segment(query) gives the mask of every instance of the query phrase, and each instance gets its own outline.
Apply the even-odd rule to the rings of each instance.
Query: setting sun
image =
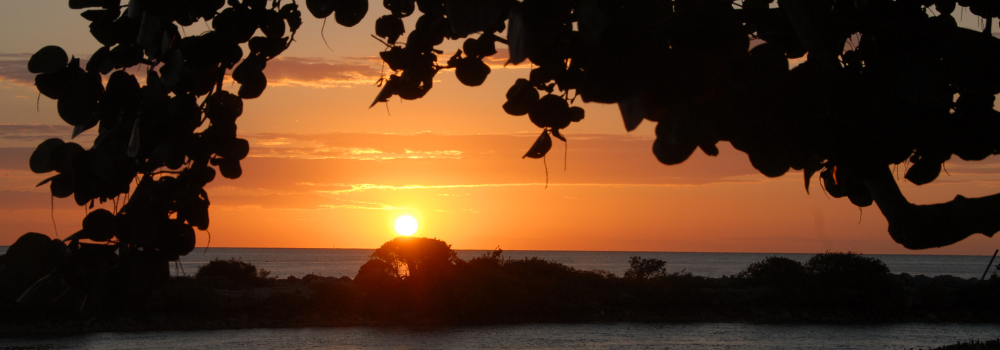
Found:
[[[395,222],[395,229],[397,233],[403,236],[410,236],[414,234],[417,230],[418,224],[415,218],[409,215],[399,216]]]

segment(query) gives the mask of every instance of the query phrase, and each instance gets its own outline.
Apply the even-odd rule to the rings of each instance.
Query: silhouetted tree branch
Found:
[[[916,205],[911,203],[903,196],[890,170],[886,168],[876,172],[865,183],[875,202],[889,223],[888,232],[895,241],[910,249],[920,249],[947,246],[974,234],[979,233],[992,237],[994,233],[1000,230],[1000,194],[977,198],[968,198],[958,195],[951,202],[929,205]]]

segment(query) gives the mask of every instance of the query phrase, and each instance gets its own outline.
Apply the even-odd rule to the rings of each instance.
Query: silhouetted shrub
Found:
[[[771,256],[761,261],[751,264],[744,270],[739,273],[736,277],[742,279],[755,286],[788,286],[804,282],[808,277],[807,268],[797,261],[785,257]]]
[[[207,264],[200,267],[195,275],[195,279],[207,285],[218,288],[244,288],[266,284],[267,278],[271,272],[264,270],[259,270],[252,264],[234,258],[227,260],[214,259]]]
[[[808,261],[805,266],[808,272],[814,276],[816,284],[816,294],[811,297],[815,300],[814,306],[820,308],[837,309],[843,312],[850,310],[855,312],[884,314],[900,307],[904,302],[902,285],[893,279],[887,266],[879,260],[851,252],[843,253],[827,252],[815,256]]]
[[[641,279],[662,278],[667,276],[665,265],[668,262],[653,258],[644,259],[638,256],[632,256],[629,261],[630,265],[629,269],[625,271],[624,278],[631,279]]]
[[[867,257],[851,252],[828,252],[815,255],[805,265],[806,270],[815,275],[826,282],[841,285],[859,282],[868,282],[881,279],[889,275],[890,270],[883,262],[875,258]]]

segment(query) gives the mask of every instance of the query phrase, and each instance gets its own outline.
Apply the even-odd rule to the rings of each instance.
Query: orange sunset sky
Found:
[[[239,136],[251,140],[251,157],[243,162],[244,175],[235,181],[218,177],[209,186],[212,247],[373,248],[396,236],[391,223],[402,214],[414,215],[421,225],[417,235],[442,239],[459,249],[584,250],[739,252],[820,252],[828,250],[870,253],[913,253],[890,240],[886,222],[874,205],[860,210],[845,199],[826,198],[815,178],[809,195],[805,191],[801,172],[793,171],[779,178],[766,178],[753,169],[745,154],[720,143],[721,155],[711,158],[698,151],[686,162],[675,167],[659,164],[651,152],[655,123],[646,121],[632,133],[626,133],[616,105],[577,104],[587,109],[586,119],[567,128],[568,156],[558,140],[547,158],[549,186],[542,160],[520,159],[540,132],[526,117],[510,117],[501,109],[506,89],[518,78],[529,76],[529,63],[504,68],[505,49],[498,54],[487,82],[476,89],[459,84],[450,70],[439,73],[433,89],[424,99],[401,102],[398,98],[368,109],[379,89],[373,86],[382,73],[377,53],[385,47],[371,37],[376,19],[387,11],[374,0],[364,21],[350,29],[328,22],[325,34],[330,51],[320,37],[321,20],[313,19],[303,7],[303,23],[291,48],[267,65],[268,87],[261,98],[245,101],[245,111],[238,121]],[[52,220],[62,238],[78,230],[85,211],[70,199],[55,199],[53,213],[47,187],[35,187],[46,175],[28,171],[28,159],[36,144],[49,137],[69,138],[72,129],[57,116],[55,101],[39,95],[25,64],[32,53],[45,45],[58,45],[76,57],[87,58],[100,46],[88,33],[88,22],[63,1],[7,1],[0,15],[0,245],[8,245],[26,231],[56,236]],[[945,164],[948,172],[931,184],[918,187],[900,179],[902,190],[913,203],[926,204],[951,200],[957,194],[973,198],[1000,192],[1000,165],[995,156],[980,162],[963,162],[955,158]],[[989,255],[1000,242],[977,235],[952,246],[917,253]],[[76,139],[88,148],[97,131],[93,128]],[[182,32],[193,36],[208,29],[199,21]],[[979,25],[968,15],[961,25],[974,28]],[[198,247],[205,247],[208,235],[199,232]],[[458,43],[451,43],[444,56],[451,55]],[[406,22],[411,29],[416,14]]]

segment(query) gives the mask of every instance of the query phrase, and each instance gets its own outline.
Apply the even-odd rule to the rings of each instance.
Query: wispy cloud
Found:
[[[41,141],[46,139],[55,137],[66,138],[72,134],[73,127],[68,125],[26,124],[0,124],[0,139],[18,141]]]
[[[7,82],[22,86],[34,84],[35,73],[30,73],[27,69],[27,59],[2,59],[5,58],[21,58],[19,57],[6,57],[0,56],[0,82]]]
[[[297,86],[317,88],[331,88],[364,84],[372,84],[380,77],[379,64],[365,59],[333,60],[318,58],[288,57],[278,57],[268,62],[265,73],[271,86]]]
[[[343,138],[356,141],[355,137],[339,134],[317,134],[311,135],[275,133],[261,133],[247,136],[255,145],[251,157],[280,157],[310,159],[342,159],[365,160],[418,159],[461,159],[463,151],[452,149],[413,149],[405,147],[391,146],[386,143],[364,143],[351,145],[351,142],[344,142]],[[376,138],[382,134],[369,134]],[[392,135],[398,137],[401,135]]]

